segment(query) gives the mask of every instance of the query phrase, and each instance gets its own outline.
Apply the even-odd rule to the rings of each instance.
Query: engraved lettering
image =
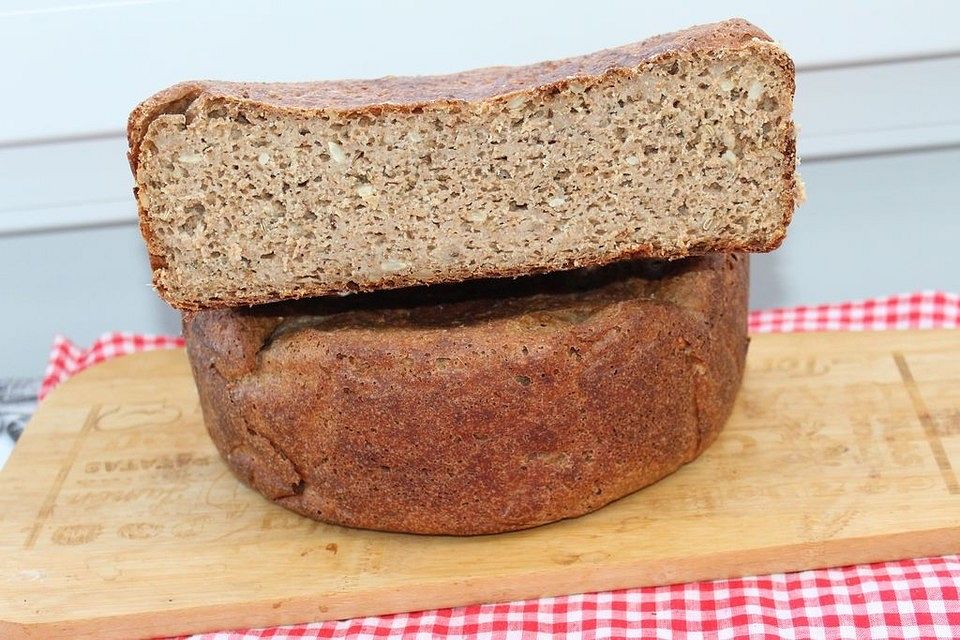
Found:
[[[93,541],[101,535],[103,529],[102,525],[96,524],[78,524],[58,527],[52,534],[52,541],[56,544],[70,546],[87,544]]]
[[[174,524],[171,529],[171,533],[174,537],[181,538],[188,538],[195,537],[202,533],[206,526],[209,519],[209,516],[196,516],[188,520]]]
[[[141,499],[154,502],[165,501],[181,495],[185,492],[183,488],[178,487],[168,488],[144,488],[124,490],[109,490],[93,491],[69,496],[64,500],[68,504],[87,507],[94,507],[112,503],[124,503],[133,502]]]
[[[133,458],[89,461],[85,464],[84,472],[89,474],[106,473],[120,473],[159,470],[168,470],[209,466],[213,461],[213,457],[209,455],[196,456],[190,453],[180,453],[175,456],[168,455],[149,458]]]
[[[813,377],[825,375],[831,371],[831,363],[816,358],[811,356],[806,358],[794,357],[789,357],[772,360],[766,360],[757,368],[764,373],[779,373],[789,377]]]
[[[153,538],[161,534],[164,528],[162,524],[145,522],[134,522],[122,525],[118,528],[117,533],[119,537],[131,540],[140,540]]]
[[[179,408],[160,402],[108,407],[104,409],[96,423],[96,429],[100,431],[111,431],[133,429],[139,429],[166,425],[176,421],[182,416]]]

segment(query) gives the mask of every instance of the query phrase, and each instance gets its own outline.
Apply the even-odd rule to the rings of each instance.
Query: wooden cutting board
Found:
[[[703,457],[662,482],[588,516],[518,533],[468,538],[430,537],[360,531],[313,523],[272,504],[237,483],[207,438],[183,350],[154,352],[120,358],[90,369],[61,386],[42,404],[0,476],[0,638],[139,638],[220,629],[269,625],[828,566],[960,551],[960,331],[758,335],[751,345],[747,375],[734,414],[720,439]]]

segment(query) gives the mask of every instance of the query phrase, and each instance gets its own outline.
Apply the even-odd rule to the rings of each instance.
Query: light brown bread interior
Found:
[[[142,228],[153,261],[155,285],[168,302],[185,309],[245,304],[326,294],[555,270],[634,257],[674,258],[711,252],[766,251],[779,246],[799,195],[791,108],[794,85],[793,65],[783,51],[752,26],[737,20],[571,60],[513,69],[486,69],[450,77],[288,85],[186,84],[172,89],[141,106],[131,118],[131,162],[135,169]]]

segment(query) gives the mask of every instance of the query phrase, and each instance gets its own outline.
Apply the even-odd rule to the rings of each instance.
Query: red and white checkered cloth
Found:
[[[859,301],[756,311],[750,312],[749,327],[751,333],[822,331],[829,330],[843,330],[852,331],[902,329],[957,328],[960,324],[960,295],[925,290],[921,292]]]
[[[353,638],[461,638],[539,640],[546,638],[794,638],[854,639],[879,638],[960,638],[960,556],[954,555],[830,569],[548,598],[264,629],[211,633],[191,637],[195,640],[221,640]],[[956,328],[960,325],[960,296],[933,291],[863,301],[750,312],[750,332]],[[100,337],[89,350],[79,349],[61,336],[56,338],[41,392],[41,398],[62,380],[90,365],[116,355],[145,350],[182,346],[181,338],[113,333]]]
[[[181,347],[185,344],[181,337],[113,332],[103,334],[88,348],[84,349],[77,346],[64,336],[60,335],[55,336],[39,393],[39,399],[43,400],[58,384],[90,366],[117,356],[146,351]]]

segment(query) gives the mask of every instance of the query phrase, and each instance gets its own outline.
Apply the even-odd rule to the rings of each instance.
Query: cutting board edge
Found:
[[[84,621],[63,619],[45,622],[12,620],[0,622],[0,637],[24,638],[89,637],[125,637],[148,632],[152,638],[157,633],[153,625],[164,623],[178,612],[201,612],[198,624],[211,629],[289,623],[295,621],[294,612],[315,612],[299,620],[337,619],[345,616],[346,604],[318,616],[318,594],[306,595],[306,589],[301,588],[301,595],[286,599],[274,610],[272,600],[264,599],[163,610],[154,609],[116,615],[110,614]],[[786,571],[960,552],[960,527],[948,527],[761,548],[746,562],[740,556],[739,569],[728,576]],[[429,608],[473,601],[509,600],[521,593],[523,597],[616,588],[613,578],[627,576],[629,581],[618,586],[640,586],[644,584],[664,584],[700,579],[695,575],[676,580],[642,580],[635,578],[639,572],[655,573],[649,561],[636,560],[619,564],[579,562],[573,572],[570,565],[552,566],[528,572],[539,585],[550,584],[550,590],[534,594],[533,588],[504,590],[498,577],[460,578],[450,577],[443,581],[429,580],[424,583],[430,593],[439,596],[430,600]],[[960,330],[923,330],[915,331],[845,334],[844,353],[876,339],[887,349],[909,351],[907,355],[937,351],[936,337],[946,337],[951,350],[960,344]],[[407,603],[393,611],[417,610],[425,599],[420,593],[412,605],[409,592],[399,597],[404,585],[395,585],[353,594],[337,593],[344,600],[374,599],[378,605],[354,608],[350,615],[383,614],[400,599]],[[167,360],[186,372],[186,359],[181,349],[136,354],[155,363]],[[831,332],[819,332],[815,334],[762,334],[762,340],[780,343],[795,340],[813,349],[811,341]],[[95,366],[73,379],[107,378],[111,363],[117,365],[130,359],[125,357]],[[75,392],[60,401],[59,389],[54,394],[61,406],[49,410],[74,412],[83,408],[83,398]],[[680,559],[694,565],[693,558],[703,565],[704,558],[717,558],[717,566],[727,554],[744,552],[737,550]],[[228,618],[230,609],[250,606],[254,613]],[[775,551],[780,565],[763,565],[761,560]],[[461,585],[473,590],[453,599],[450,594]],[[719,577],[723,572],[713,565],[703,579]],[[879,540],[881,547],[869,553],[861,547]],[[657,559],[658,566],[679,560],[668,557]],[[397,596],[394,600],[375,598],[380,593]],[[0,611],[0,618],[17,618],[18,612],[12,615]],[[559,585],[576,583],[576,589],[562,589]],[[489,587],[485,596],[475,594],[481,587]],[[247,625],[245,616],[261,616]],[[63,394],[72,385],[69,380],[63,386]],[[0,473],[0,487],[5,478]],[[793,555],[783,552],[792,549]]]
[[[419,583],[415,600],[411,599],[408,585],[396,585],[347,594],[330,593],[259,599],[198,607],[171,608],[167,610],[150,609],[118,615],[46,621],[22,621],[7,619],[7,614],[0,611],[0,637],[10,640],[119,640],[156,638],[243,628],[257,628],[373,616],[547,597],[763,575],[960,553],[960,523],[956,526],[891,534],[773,546],[758,550],[749,563],[743,564],[741,549],[683,558],[665,558],[652,564],[644,558],[626,562],[582,563],[582,568],[592,574],[588,579],[576,578],[569,565],[559,565],[527,574],[524,586],[503,588],[503,576],[493,575]],[[177,619],[190,619],[194,624],[176,626]],[[236,615],[237,608],[251,611],[244,616]],[[551,585],[539,590],[530,585]],[[328,597],[328,604],[319,604]]]
[[[103,361],[97,362],[71,375],[51,389],[39,404],[27,426],[35,419],[44,406],[56,404],[52,400],[61,401],[60,396],[64,395],[68,390],[72,391],[74,386],[78,386],[78,381],[85,381],[89,378],[104,376],[111,368],[124,366],[132,359],[142,360],[165,359],[172,357],[183,358],[186,365],[186,346],[177,346],[115,355]]]

